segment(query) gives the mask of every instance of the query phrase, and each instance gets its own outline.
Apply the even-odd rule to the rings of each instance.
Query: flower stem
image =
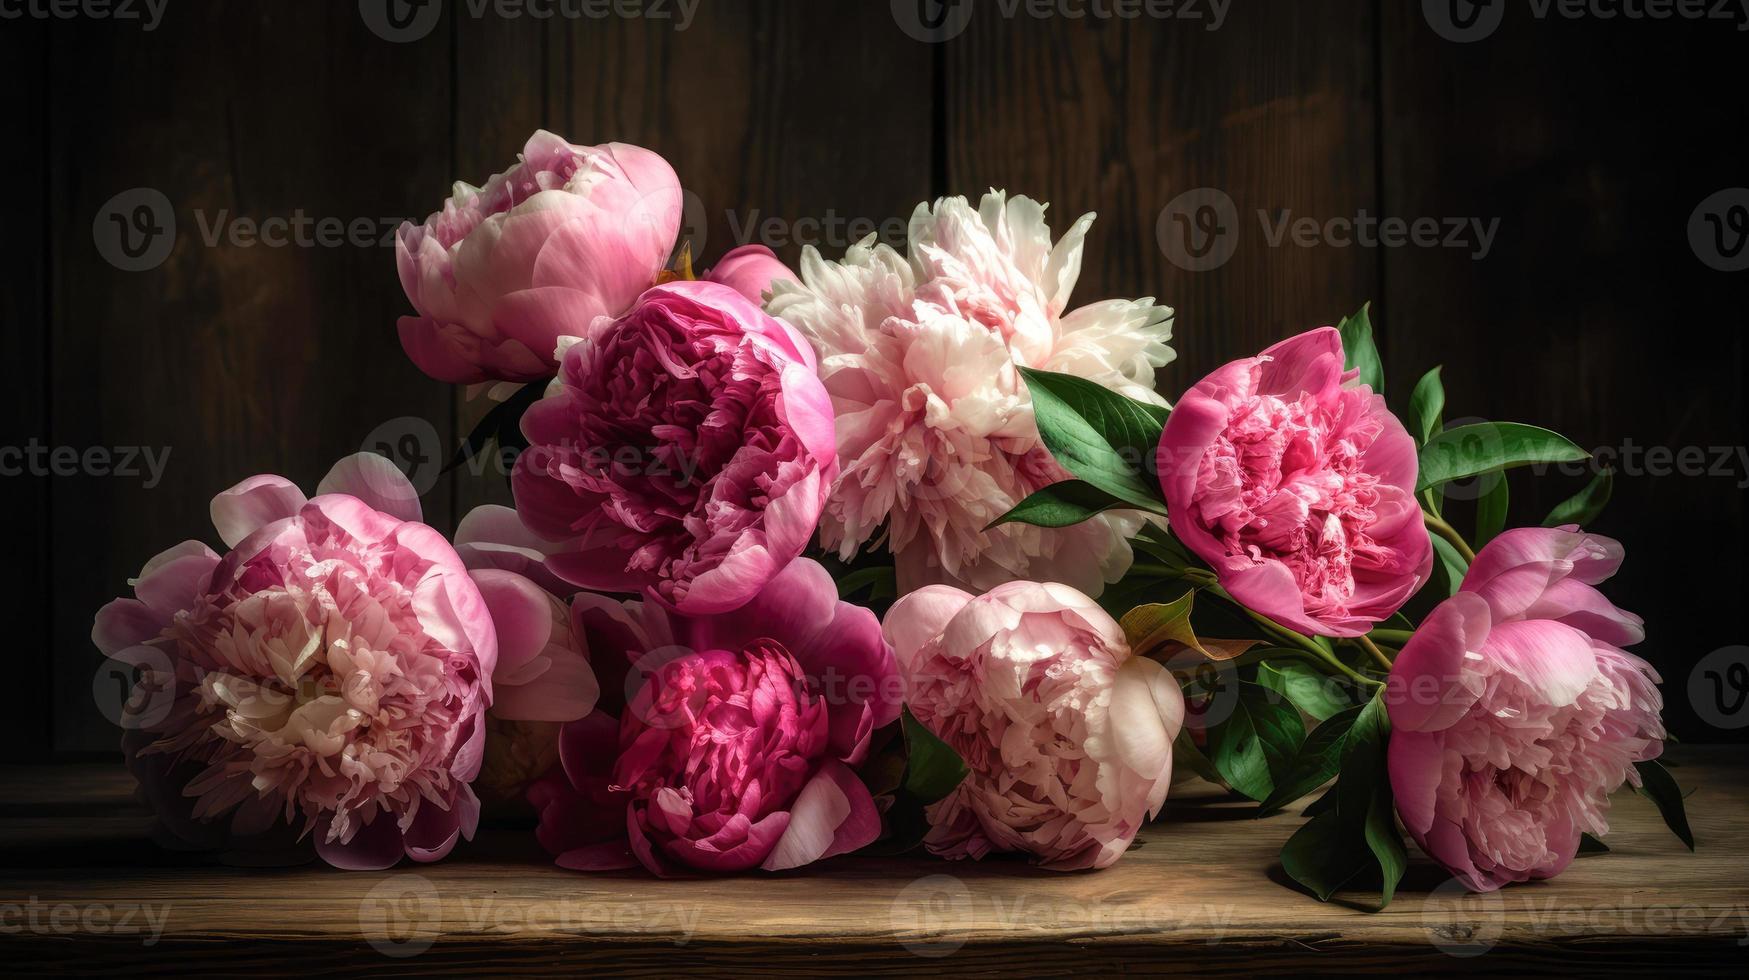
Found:
[[[1376,638],[1377,642],[1385,643],[1399,648],[1406,644],[1413,635],[1413,630],[1399,630],[1384,628],[1375,628],[1369,633],[1369,638]]]
[[[1380,666],[1389,671],[1392,666],[1392,660],[1381,650],[1377,644],[1366,635],[1353,637],[1353,641],[1367,651]]]
[[[1476,557],[1475,553],[1459,533],[1448,523],[1442,518],[1424,509],[1424,521],[1429,530],[1448,541],[1468,563],[1473,563]]]
[[[1302,652],[1331,667],[1353,680],[1375,687],[1380,686],[1380,682],[1351,668],[1332,653],[1306,636],[1283,626],[1266,617],[1241,605],[1239,607],[1265,631],[1294,649],[1296,653]]]

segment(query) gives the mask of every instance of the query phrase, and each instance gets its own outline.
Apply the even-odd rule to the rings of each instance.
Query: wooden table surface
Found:
[[[552,868],[526,832],[489,828],[445,862],[376,873],[341,873],[317,866],[267,870],[231,869],[158,849],[146,836],[150,824],[119,767],[93,765],[0,769],[7,794],[0,813],[0,948],[14,971],[100,970],[183,975],[211,972],[471,973],[546,970],[682,974],[1199,972],[1249,975],[1327,970],[1350,972],[1698,972],[1743,975],[1749,964],[1749,777],[1740,749],[1673,750],[1701,850],[1690,855],[1663,827],[1651,805],[1629,792],[1617,796],[1609,854],[1580,858],[1559,880],[1466,897],[1418,855],[1390,909],[1368,914],[1366,894],[1326,905],[1286,886],[1275,854],[1300,820],[1289,813],[1254,821],[1251,807],[1198,782],[1180,783],[1165,815],[1118,865],[1100,872],[1056,875],[1007,860],[952,864],[928,859],[841,858],[789,874],[662,882],[640,874],[583,875]]]

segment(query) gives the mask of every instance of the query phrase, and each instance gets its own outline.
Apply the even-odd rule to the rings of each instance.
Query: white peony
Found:
[[[766,310],[799,328],[817,348],[823,380],[834,402],[841,472],[822,520],[822,542],[847,559],[881,532],[896,561],[901,592],[929,584],[948,584],[980,591],[1017,579],[1058,581],[1095,595],[1125,572],[1133,559],[1125,539],[1141,525],[1139,516],[1114,512],[1060,531],[1013,524],[985,531],[987,525],[1037,489],[1068,477],[1040,442],[1020,366],[1074,374],[1135,398],[1165,404],[1153,390],[1154,369],[1170,361],[1170,310],[1148,299],[1103,301],[1065,312],[1080,270],[1084,237],[1095,215],[1083,215],[1054,246],[1042,203],[992,190],[975,211],[962,196],[919,205],[909,224],[909,258],[868,238],[834,263],[805,248],[799,282],[775,283]]]

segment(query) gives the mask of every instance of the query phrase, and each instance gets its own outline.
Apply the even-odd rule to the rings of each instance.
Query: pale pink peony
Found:
[[[1428,579],[1433,552],[1414,493],[1418,470],[1415,443],[1381,398],[1345,370],[1340,333],[1328,326],[1284,340],[1257,356],[1232,362],[1207,376],[1180,400],[1166,423],[1156,461],[1174,535],[1213,568],[1223,586],[1243,605],[1307,634],[1356,637],[1393,614]]]
[[[882,535],[897,564],[901,592],[932,582],[984,589],[1018,578],[1057,579],[1094,594],[1122,576],[1132,561],[1126,538],[1141,525],[1135,516],[1109,514],[1057,531],[1014,523],[986,531],[986,526],[1034,491],[1069,477],[1041,444],[1020,366],[1078,375],[1138,399],[1164,404],[1153,391],[1155,368],[1170,361],[1170,311],[1148,300],[1105,300],[1069,312],[1068,299],[1081,269],[1083,239],[1094,217],[1086,214],[1053,246],[1041,203],[992,191],[975,211],[963,197],[919,206],[911,219],[909,259],[884,245],[858,244],[839,262],[825,262],[813,248],[804,249],[800,282],[774,283],[767,311],[796,325],[815,346],[838,419],[838,454],[842,469],[822,523],[822,541],[846,558]]]
[[[136,598],[117,599],[98,612],[92,638],[105,655],[145,668],[124,723],[126,761],[172,834],[191,844],[240,849],[312,836],[317,854],[336,867],[386,869],[403,858],[436,861],[474,831],[480,805],[468,785],[478,772],[498,645],[488,607],[451,546],[421,520],[418,498],[403,475],[384,457],[363,454],[339,462],[308,501],[295,485],[277,476],[254,476],[212,500],[213,520],[230,551],[222,558],[199,542],[188,541],[152,559],[135,584]]]
[[[796,274],[779,260],[770,249],[762,245],[750,244],[733,249],[705,274],[706,280],[730,286],[754,303],[761,303],[777,282],[796,282]]]
[[[618,604],[586,594],[577,596],[593,662],[605,683],[602,710],[564,728],[560,745],[563,770],[534,786],[529,797],[542,813],[538,836],[561,866],[578,870],[611,870],[641,865],[655,874],[789,869],[863,847],[877,839],[881,824],[874,802],[851,768],[866,759],[872,731],[897,719],[901,695],[892,655],[872,612],[838,600],[834,581],[819,564],[798,558],[746,605],[731,614],[697,617],[674,616],[655,603]],[[618,724],[610,715],[612,658],[626,679]]]
[[[1106,867],[1122,856],[1147,818],[1158,814],[1171,782],[1172,744],[1183,724],[1185,705],[1179,686],[1160,663],[1132,655],[1121,629],[1092,599],[1056,583],[1013,582],[976,597],[947,586],[930,586],[899,599],[883,623],[905,681],[907,703],[917,719],[959,753],[970,773],[949,796],[929,808],[928,850],[949,859],[980,858],[992,851],[1024,851],[1048,869],[1069,870]]]
[[[399,334],[406,352],[423,371],[439,380],[462,383],[490,380],[529,381],[552,375],[560,337],[581,335],[598,316],[618,316],[658,278],[674,246],[681,221],[682,195],[674,170],[655,152],[618,142],[595,147],[573,145],[543,130],[530,137],[516,166],[491,178],[482,189],[459,183],[444,208],[420,225],[404,224],[397,233],[397,261],[403,288],[419,315],[400,319]]]
[[[621,592],[645,591],[687,614],[726,612],[746,602],[807,546],[835,471],[832,410],[806,342],[727,285],[684,280],[652,288],[621,319],[599,319],[582,341],[568,348],[556,384],[523,417],[522,430],[532,445],[519,458],[512,478],[518,513],[532,531],[557,543],[546,563],[554,573],[584,588]]]
[[[476,789],[490,801],[519,800],[529,785],[558,763],[558,734],[562,724],[585,717],[594,707],[600,694],[583,642],[582,631],[574,626],[571,607],[529,578],[513,572],[468,562],[473,578],[496,624],[499,650],[497,665],[492,677],[494,700],[488,712],[486,752]]]
[[[1574,860],[1582,832],[1605,835],[1609,795],[1627,781],[1640,782],[1633,763],[1656,758],[1662,750],[1661,698],[1651,666],[1618,647],[1644,638],[1641,619],[1617,608],[1592,587],[1614,574],[1624,555],[1617,541],[1568,528],[1527,528],[1505,532],[1482,549],[1458,592],[1433,610],[1395,661],[1386,695],[1392,727],[1388,752],[1390,779],[1400,817],[1421,848],[1473,891],[1490,891],[1510,882],[1552,877]]]

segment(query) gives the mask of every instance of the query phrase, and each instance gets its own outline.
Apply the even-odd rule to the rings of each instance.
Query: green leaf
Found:
[[[1540,462],[1558,463],[1585,460],[1590,455],[1566,438],[1548,430],[1518,423],[1476,423],[1446,430],[1429,440],[1420,452],[1418,492],[1450,482],[1498,470]]]
[[[1611,498],[1613,487],[1613,471],[1606,467],[1596,474],[1583,490],[1554,508],[1543,521],[1543,527],[1555,527],[1567,524],[1576,524],[1582,527],[1593,523],[1605,508]]]
[[[1582,833],[1578,850],[1578,854],[1582,856],[1589,854],[1607,853],[1611,850],[1605,843],[1588,833]]]
[[[1430,535],[1436,558],[1427,588],[1433,590],[1435,595],[1442,599],[1455,594],[1468,570],[1468,563],[1445,538],[1436,535]]]
[[[1195,743],[1189,726],[1181,727],[1173,747],[1173,760],[1175,768],[1189,771],[1208,782],[1224,786],[1224,782],[1207,757]]]
[[[1210,661],[1231,661],[1256,645],[1252,640],[1202,640],[1195,633],[1191,621],[1196,591],[1192,589],[1172,601],[1137,605],[1125,612],[1119,620],[1134,655],[1148,656],[1168,644],[1176,644],[1194,651]]]
[[[1367,385],[1377,394],[1383,394],[1383,375],[1382,362],[1377,351],[1370,316],[1370,302],[1354,315],[1343,319],[1338,325],[1344,349],[1347,369],[1359,369],[1359,382]]]
[[[1345,737],[1363,708],[1357,705],[1345,709],[1333,715],[1308,734],[1288,769],[1288,778],[1278,782],[1274,790],[1259,809],[1258,816],[1266,815],[1292,803],[1336,776],[1340,767]]]
[[[902,725],[907,748],[908,765],[905,785],[906,791],[925,804],[939,801],[955,789],[964,778],[968,770],[964,762],[954,750],[916,719],[907,706],[902,709]]]
[[[1128,506],[1124,501],[1099,488],[1080,480],[1068,480],[1049,485],[1034,492],[1004,514],[986,526],[985,530],[1004,524],[1015,522],[1047,528],[1058,528],[1073,525],[1089,519],[1111,508]]]
[[[1130,574],[1117,583],[1106,586],[1096,600],[1104,610],[1115,619],[1120,618],[1135,606],[1149,602],[1170,602],[1182,596],[1193,587],[1180,578]]]
[[[1651,800],[1657,807],[1666,824],[1691,852],[1695,850],[1696,844],[1686,816],[1682,793],[1676,781],[1662,764],[1655,760],[1634,763],[1641,779],[1641,786],[1636,788],[1641,795]]]
[[[840,598],[846,600],[867,589],[871,600],[896,593],[895,569],[890,566],[874,566],[850,572],[839,578],[837,584]]]
[[[1507,476],[1503,472],[1491,475],[1494,483],[1478,501],[1474,547],[1479,550],[1506,528],[1510,496]]]
[[[1340,773],[1334,791],[1307,809],[1318,814],[1285,845],[1281,855],[1284,871],[1323,900],[1367,869],[1377,870],[1381,889],[1380,910],[1389,904],[1407,866],[1407,851],[1397,827],[1386,759],[1390,722],[1381,694],[1377,694],[1360,709],[1342,740]]]
[[[1351,834],[1336,810],[1328,809],[1319,813],[1292,835],[1283,847],[1280,856],[1284,871],[1294,880],[1307,888],[1321,901],[1328,901],[1333,894],[1364,871],[1371,863],[1366,851],[1351,845]]]
[[[1441,378],[1441,367],[1436,366],[1425,374],[1417,383],[1411,395],[1410,412],[1411,433],[1415,436],[1418,446],[1423,446],[1443,429],[1443,414],[1445,395]]]
[[[1127,398],[1090,381],[1070,375],[1022,368],[1033,402],[1035,420],[1044,444],[1069,473],[1137,508],[1164,515],[1165,507],[1157,479],[1150,471],[1167,415],[1165,408]]]
[[[1306,732],[1296,710],[1276,700],[1268,689],[1241,680],[1231,714],[1225,721],[1209,729],[1210,757],[1216,769],[1231,787],[1254,800],[1263,801],[1272,794],[1277,777],[1285,780]]]
[[[1300,710],[1321,722],[1349,708],[1349,703],[1335,682],[1329,677],[1305,663],[1296,661],[1265,661],[1257,667],[1257,683],[1279,693]]]

